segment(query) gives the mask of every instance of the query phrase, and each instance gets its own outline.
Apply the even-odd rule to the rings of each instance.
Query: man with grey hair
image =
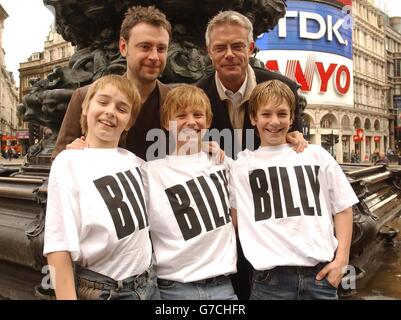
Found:
[[[247,129],[253,129],[250,121],[248,107],[248,101],[252,91],[258,83],[274,79],[280,80],[288,85],[294,93],[297,102],[292,130],[298,130],[287,134],[287,141],[292,144],[297,151],[302,151],[307,144],[301,133],[300,109],[298,102],[297,84],[283,75],[264,69],[253,67],[248,63],[254,48],[253,31],[252,24],[248,18],[235,11],[222,11],[209,21],[205,37],[208,52],[216,72],[201,79],[197,85],[205,91],[211,101],[213,117],[211,128],[223,132],[229,129],[234,139],[231,150],[227,150],[227,146],[224,141],[220,144],[227,154],[235,158],[237,152],[246,148],[250,149],[259,147],[260,139],[255,133],[251,133],[251,142],[247,134]],[[241,247],[238,240],[238,273],[232,277],[233,285],[239,299],[248,299],[250,290],[250,278],[252,274],[252,268],[243,255]],[[221,134],[220,142],[225,139],[227,135]]]
[[[205,91],[211,101],[213,116],[212,128],[220,131],[229,129],[232,137],[237,138],[240,143],[240,149],[259,147],[260,141],[256,134],[251,134],[251,141],[246,135],[246,129],[252,129],[248,111],[248,100],[251,93],[258,83],[274,79],[282,81],[290,87],[298,102],[297,84],[283,75],[264,69],[253,67],[248,63],[254,48],[253,29],[251,21],[243,15],[235,11],[222,11],[209,21],[205,37],[208,53],[216,72],[199,80],[197,85]],[[301,111],[297,102],[292,132],[288,134],[287,139],[297,151],[302,151],[306,144],[301,133]],[[235,146],[227,152],[227,145],[221,145],[229,156],[236,157]]]

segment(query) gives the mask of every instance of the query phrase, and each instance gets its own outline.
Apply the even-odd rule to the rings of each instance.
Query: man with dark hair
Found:
[[[135,83],[140,93],[142,102],[142,108],[135,124],[128,132],[126,140],[126,148],[141,158],[146,160],[146,150],[153,143],[146,141],[146,135],[149,130],[156,128],[160,128],[159,109],[169,88],[158,80],[166,65],[168,48],[171,37],[171,26],[165,15],[153,6],[147,7],[135,6],[128,9],[121,26],[120,33],[119,48],[122,56],[126,58],[127,70],[126,77]],[[80,123],[80,118],[82,111],[82,104],[89,86],[85,86],[76,90],[71,99],[61,127],[52,157],[55,158],[69,144],[82,135]]]

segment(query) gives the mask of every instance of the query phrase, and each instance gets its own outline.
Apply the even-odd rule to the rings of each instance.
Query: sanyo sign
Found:
[[[258,39],[256,43],[261,50],[256,57],[264,62],[269,69],[278,71],[293,79],[301,86],[300,90],[307,98],[309,104],[332,104],[347,106],[353,106],[353,81],[352,76],[353,72],[352,51],[352,20],[347,9],[340,6],[329,5],[321,2],[305,1],[287,1],[288,7],[286,16],[280,20],[275,29],[268,33],[262,34]]]

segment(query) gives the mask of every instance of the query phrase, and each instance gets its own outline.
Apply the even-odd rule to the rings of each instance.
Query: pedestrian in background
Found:
[[[7,152],[7,156],[9,161],[11,162],[13,154],[12,148],[10,147],[8,147]]]
[[[382,152],[379,153],[379,158],[376,160],[375,165],[379,165],[383,164],[385,165],[389,164],[389,160],[386,155]]]

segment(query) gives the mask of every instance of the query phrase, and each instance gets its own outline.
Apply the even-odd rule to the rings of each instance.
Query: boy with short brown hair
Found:
[[[93,299],[97,300],[120,299],[157,299],[159,295],[155,281],[155,275],[151,266],[151,246],[142,179],[139,168],[143,161],[130,152],[118,147],[120,136],[132,126],[139,112],[141,99],[136,86],[125,77],[109,75],[96,81],[90,86],[84,102],[81,120],[88,147],[83,149],[62,151],[52,164],[49,180],[46,216],[44,253],[47,257],[48,263],[54,271],[51,275],[57,299]]]
[[[339,165],[327,151],[316,145],[311,145],[301,153],[296,153],[286,141],[286,135],[294,118],[295,99],[291,90],[281,81],[273,80],[259,84],[252,93],[250,99],[250,120],[257,130],[261,140],[261,147],[253,152],[246,150],[241,152],[230,171],[233,192],[232,207],[237,209],[238,231],[240,240],[245,256],[255,269],[251,294],[251,299],[337,299],[337,288],[342,278],[343,269],[348,263],[350,246],[352,235],[352,206],[359,201]]]

